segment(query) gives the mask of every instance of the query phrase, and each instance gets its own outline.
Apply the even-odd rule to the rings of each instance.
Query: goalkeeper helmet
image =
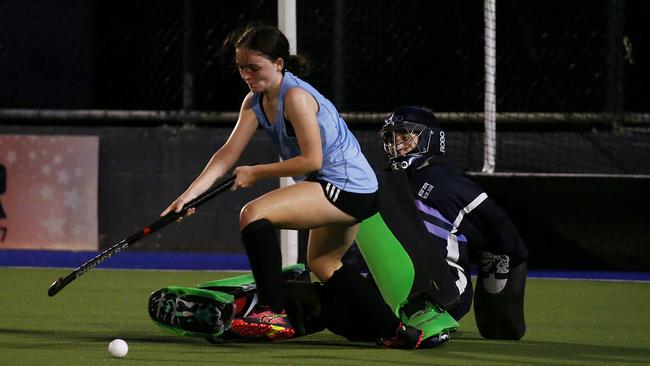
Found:
[[[445,133],[434,114],[426,108],[410,106],[401,106],[385,119],[383,127],[380,132],[384,147],[390,161],[390,170],[404,170],[411,166],[420,167],[435,157],[445,154]]]

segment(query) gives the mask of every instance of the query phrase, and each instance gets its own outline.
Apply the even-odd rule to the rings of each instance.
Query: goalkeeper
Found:
[[[441,264],[431,255],[427,256],[430,266],[413,263],[416,274],[437,267],[424,281],[415,280],[409,299],[412,304],[419,293],[432,293],[433,300],[446,309],[455,319],[459,319],[469,311],[473,294],[469,268],[470,253],[480,257],[478,277],[474,297],[474,312],[479,331],[483,337],[490,339],[520,339],[525,334],[524,302],[527,250],[516,228],[503,210],[475,183],[442,162],[441,158],[446,151],[445,133],[434,114],[428,109],[417,107],[405,106],[399,108],[386,118],[380,133],[390,162],[390,171],[406,173],[411,196],[415,201],[415,207],[431,239],[445,263]],[[450,288],[447,295],[426,290],[432,277],[448,278],[450,272],[459,298],[454,299],[454,291]],[[391,267],[380,258],[375,263],[383,277],[391,278]],[[385,299],[395,292],[395,287],[384,286],[378,281]],[[410,251],[410,258],[415,261],[425,246],[420,246]],[[373,258],[364,252],[364,246],[360,245],[366,261]],[[363,226],[357,238],[358,243],[364,231]],[[402,241],[405,248],[410,244]],[[446,265],[447,272],[441,268]],[[435,301],[438,296],[442,301]]]

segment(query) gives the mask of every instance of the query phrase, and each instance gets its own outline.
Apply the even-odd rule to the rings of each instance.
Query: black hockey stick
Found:
[[[133,244],[148,235],[161,229],[179,218],[184,216],[190,208],[194,208],[199,206],[211,199],[220,193],[230,188],[234,183],[236,176],[232,175],[218,184],[186,204],[180,212],[171,211],[148,226],[115,244],[83,264],[65,277],[57,279],[48,289],[48,295],[51,297],[55,295],[71,282],[116,254],[126,249]]]

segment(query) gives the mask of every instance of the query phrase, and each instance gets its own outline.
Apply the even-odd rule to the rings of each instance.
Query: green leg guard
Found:
[[[230,277],[222,279],[210,281],[197,286],[198,288],[215,290],[216,289],[233,289],[240,288],[244,289],[255,286],[255,281],[252,272],[238,276]],[[287,266],[282,268],[282,272],[283,280],[296,279],[306,273],[305,265],[301,263]]]
[[[361,223],[356,238],[357,244],[384,299],[395,314],[399,314],[400,309],[408,303],[408,299],[415,277],[413,262],[398,240],[384,222],[382,216],[378,213]]]

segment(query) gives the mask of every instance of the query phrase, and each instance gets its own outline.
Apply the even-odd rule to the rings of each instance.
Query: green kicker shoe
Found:
[[[400,317],[404,324],[409,325],[424,332],[423,339],[419,348],[432,348],[444,343],[450,339],[450,333],[456,331],[460,324],[446,311],[426,301],[423,309],[417,311],[408,317],[403,311],[400,311]]]
[[[167,331],[178,335],[199,337],[208,339],[212,339],[219,336],[228,329],[235,314],[234,297],[227,293],[191,288],[169,286],[156,291],[149,297],[148,311],[151,318],[156,324]]]

